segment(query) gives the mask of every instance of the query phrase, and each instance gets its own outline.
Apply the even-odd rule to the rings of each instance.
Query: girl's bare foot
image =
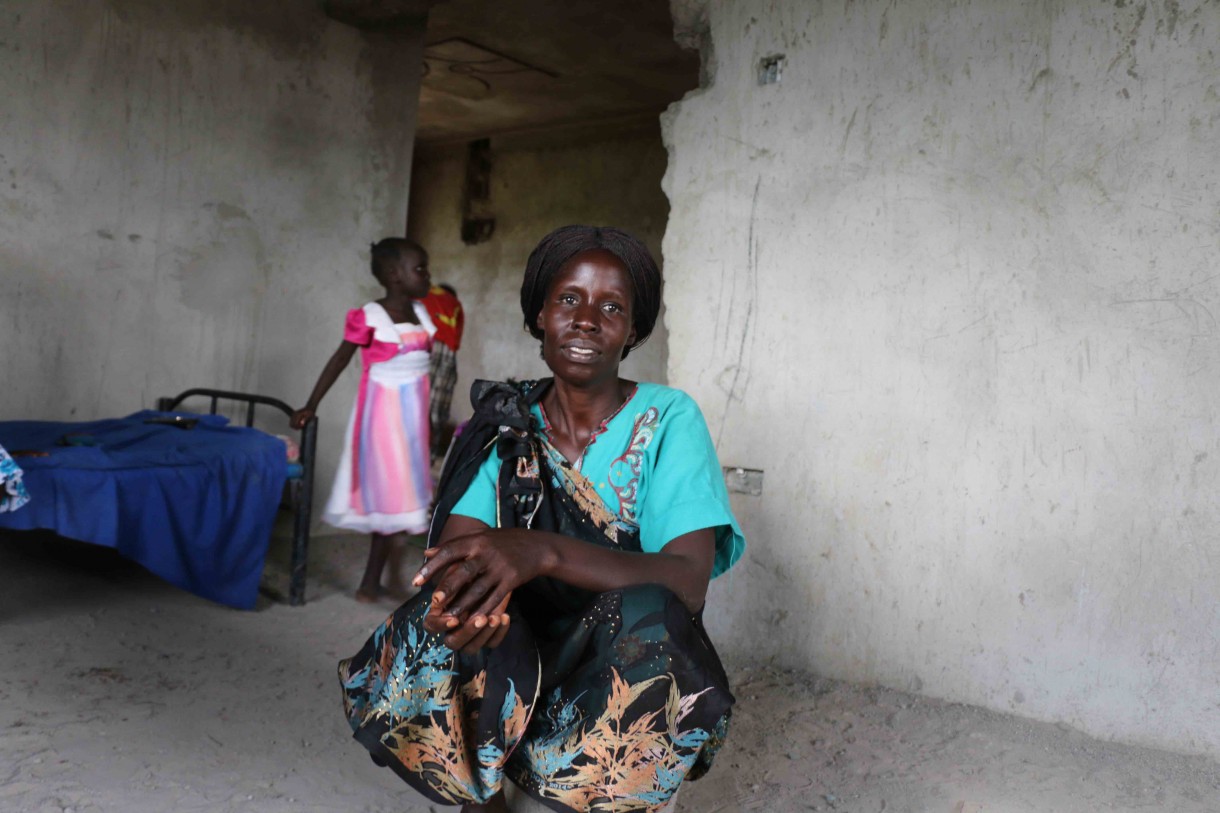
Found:
[[[357,601],[364,603],[372,603],[378,601],[383,593],[380,584],[386,558],[391,546],[392,536],[383,535],[375,533],[371,535],[369,555],[366,568],[355,596]]]

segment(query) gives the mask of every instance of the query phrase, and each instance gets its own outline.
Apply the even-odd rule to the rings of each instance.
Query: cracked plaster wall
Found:
[[[713,587],[709,624],[717,642],[734,653],[1068,724],[1104,737],[1220,756],[1220,442],[1216,416],[1220,401],[1220,274],[1215,267],[1220,226],[1220,5],[1197,2],[1111,2],[675,0],[679,41],[704,44],[707,86],[674,106],[664,120],[670,161],[664,185],[672,207],[666,239],[670,383],[691,392],[704,408],[725,464],[766,469],[763,495],[735,498],[751,544],[746,560]],[[787,56],[779,85],[757,85],[758,61],[774,53]]]

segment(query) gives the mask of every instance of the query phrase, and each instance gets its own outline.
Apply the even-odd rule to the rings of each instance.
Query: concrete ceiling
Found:
[[[509,132],[630,119],[659,114],[667,105],[698,85],[699,61],[697,53],[679,48],[674,40],[668,0],[444,0],[431,8],[416,140],[423,143],[466,140]]]

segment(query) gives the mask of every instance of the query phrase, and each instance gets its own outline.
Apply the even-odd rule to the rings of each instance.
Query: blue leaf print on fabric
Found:
[[[495,743],[487,743],[478,749],[477,754],[479,765],[479,781],[483,788],[483,792],[488,798],[499,789],[502,781],[502,769],[504,753]]]
[[[709,736],[708,732],[698,728],[694,728],[673,737],[673,742],[676,747],[697,749],[703,745],[707,740]]]
[[[343,679],[343,687],[346,689],[356,689],[365,685],[368,679],[371,667],[367,666]]]
[[[575,760],[583,754],[583,747],[577,746],[568,751],[564,750],[567,744],[564,737],[552,737],[545,740],[528,743],[529,760],[533,769],[543,776],[550,777],[571,767]]]

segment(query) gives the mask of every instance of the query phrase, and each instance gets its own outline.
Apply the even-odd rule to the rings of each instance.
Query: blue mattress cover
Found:
[[[206,598],[242,609],[254,606],[275,516],[287,474],[286,450],[283,441],[257,430],[230,426],[223,416],[143,411],[122,418],[80,423],[33,421],[0,421],[0,444],[9,450],[49,451],[49,457],[18,457],[31,502],[16,511],[0,514],[0,527],[17,530],[50,529],[66,537],[112,548],[168,581]],[[193,428],[145,423],[149,419],[177,416],[198,419]]]

